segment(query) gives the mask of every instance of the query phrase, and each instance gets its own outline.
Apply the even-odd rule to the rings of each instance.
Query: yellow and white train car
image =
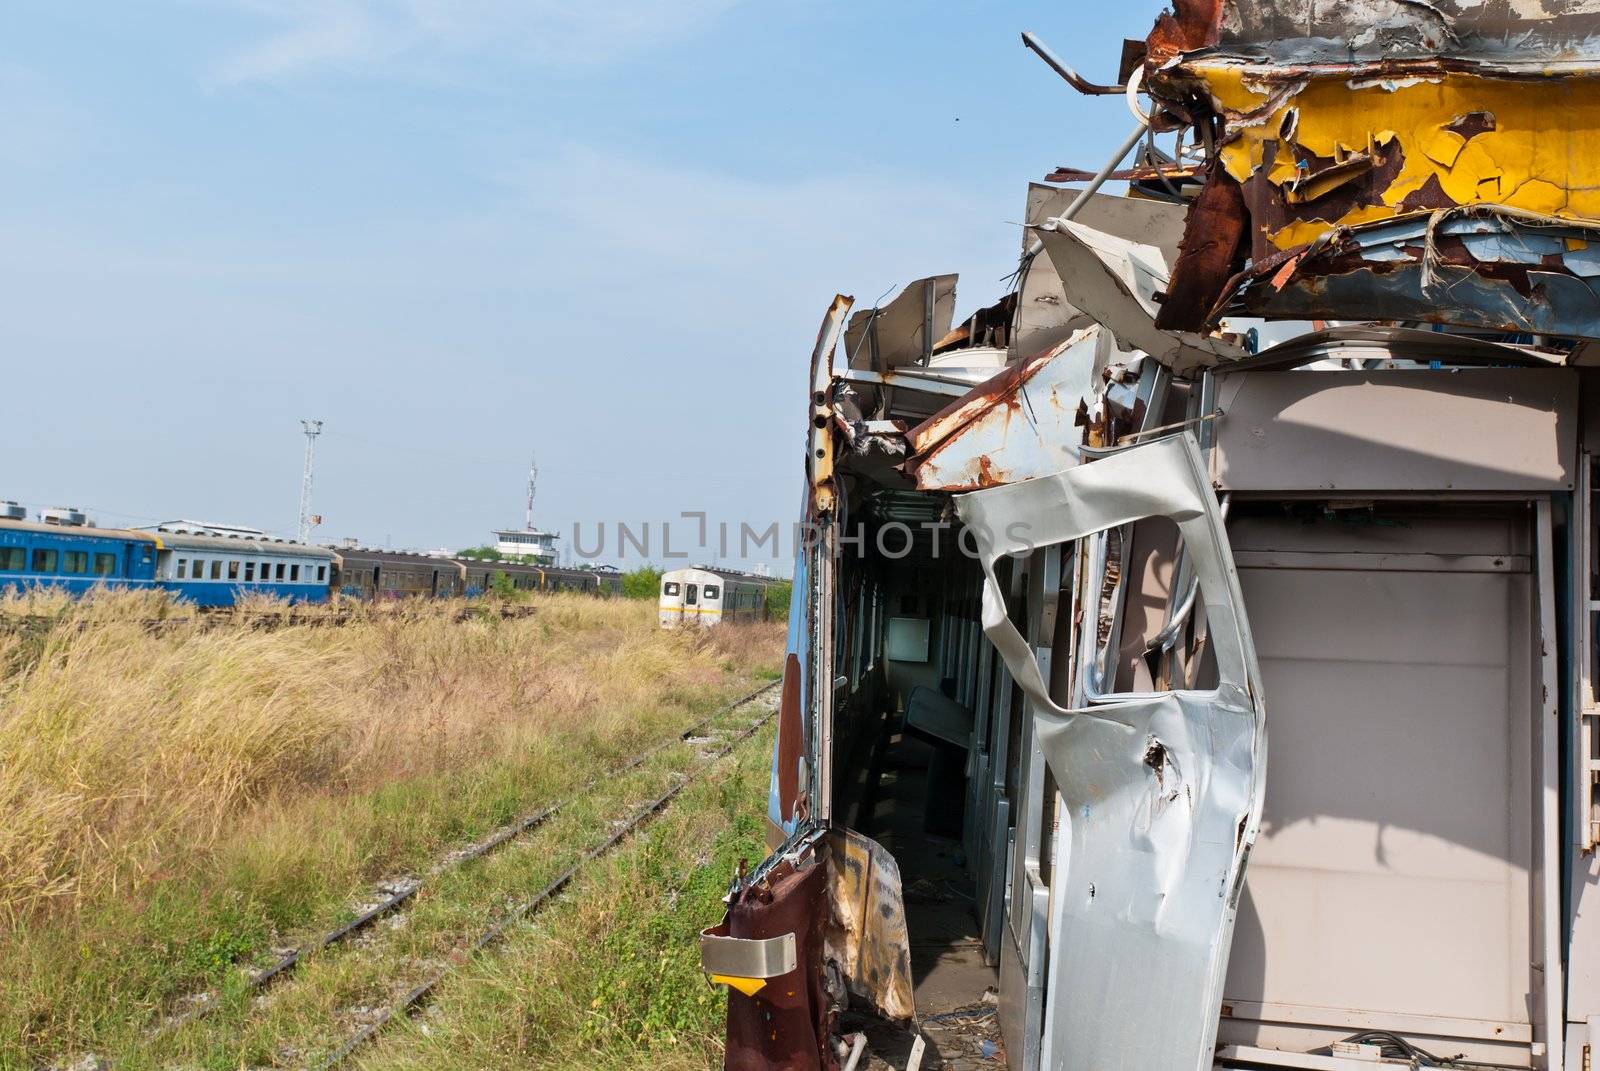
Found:
[[[671,570],[663,574],[661,581],[658,618],[662,628],[695,627],[711,627],[724,622],[762,620],[765,616],[767,580],[698,568]]]

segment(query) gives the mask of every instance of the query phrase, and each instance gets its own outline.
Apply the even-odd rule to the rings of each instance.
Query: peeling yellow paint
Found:
[[[736,989],[748,997],[752,997],[767,985],[767,980],[763,979],[717,974],[710,974],[709,979],[712,984],[724,984]]]
[[[1447,73],[1432,80],[1386,88],[1378,85],[1356,88],[1338,77],[1315,78],[1278,100],[1276,110],[1260,122],[1230,126],[1234,136],[1218,150],[1228,173],[1243,183],[1263,167],[1270,146],[1288,131],[1299,146],[1318,157],[1341,158],[1355,147],[1382,144],[1388,136],[1399,142],[1404,166],[1381,196],[1382,204],[1353,208],[1333,220],[1300,220],[1267,235],[1276,248],[1290,248],[1340,227],[1375,221],[1396,215],[1403,200],[1435,177],[1446,195],[1461,204],[1490,203],[1570,219],[1600,220],[1600,78],[1575,75],[1538,81],[1495,79],[1467,73]],[[1204,80],[1219,111],[1236,116],[1269,106],[1275,91],[1235,64],[1197,62],[1187,68]],[[1286,151],[1278,151],[1265,179],[1282,188],[1300,180],[1301,190],[1292,200],[1314,209],[1316,198],[1340,186],[1340,182],[1313,184]],[[1467,136],[1458,121],[1473,113],[1489,113],[1496,128]]]

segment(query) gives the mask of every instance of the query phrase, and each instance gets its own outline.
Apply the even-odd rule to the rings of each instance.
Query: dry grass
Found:
[[[658,630],[653,604],[570,595],[537,596],[529,618],[457,620],[460,602],[359,607],[341,627],[301,625],[271,629],[206,621],[151,596],[109,593],[73,603],[38,594],[0,600],[0,618],[30,618],[26,628],[0,627],[0,1064],[47,1061],[71,1051],[115,1051],[180,995],[217,984],[239,961],[261,956],[275,942],[336,917],[377,878],[420,869],[440,852],[553,798],[776,672],[783,642],[780,624],[697,634]]]
[[[59,619],[35,658],[0,682],[0,914],[14,918],[45,905],[69,905],[108,891],[131,891],[160,872],[175,850],[188,855],[216,844],[232,822],[260,803],[314,793],[351,793],[539,748],[552,737],[626,738],[634,713],[670,692],[714,689],[729,668],[750,670],[761,654],[771,661],[770,630],[711,643],[657,631],[649,605],[571,596],[543,597],[535,616],[521,621],[454,623],[455,605],[427,604],[388,609],[341,628],[146,630],[139,622],[160,616],[158,601],[139,595],[96,599],[54,610]]]

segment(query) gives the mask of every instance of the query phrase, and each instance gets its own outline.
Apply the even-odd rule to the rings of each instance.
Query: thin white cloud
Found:
[[[744,0],[378,0],[222,0],[265,25],[267,36],[220,60],[210,73],[222,83],[272,81],[322,73],[403,75],[423,71],[461,69],[484,56],[499,56],[566,69],[604,67],[641,52],[682,40]]]

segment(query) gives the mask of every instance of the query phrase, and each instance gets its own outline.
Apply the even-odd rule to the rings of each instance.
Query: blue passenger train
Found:
[[[97,585],[126,588],[148,588],[155,585],[158,542],[146,533],[7,521],[0,523],[0,590],[28,587],[53,587],[81,595]]]
[[[296,603],[327,602],[337,555],[324,548],[271,540],[161,532],[153,534],[158,543],[156,573],[158,585],[199,606],[231,606],[244,594],[261,594]]]
[[[480,596],[492,588],[499,573],[516,591],[576,591],[599,595],[619,595],[622,581],[616,570],[566,569],[515,562],[466,560],[360,548],[334,550],[270,537],[259,530],[180,521],[131,530],[103,529],[89,525],[80,510],[47,510],[42,524],[27,522],[16,504],[0,501],[0,592],[50,587],[81,595],[95,588],[156,588],[203,607],[230,606],[255,593],[298,603],[326,603],[334,591],[356,598]],[[50,524],[50,515],[73,519]]]
[[[328,549],[287,542],[192,531],[101,529],[87,526],[42,524],[0,518],[0,591],[50,587],[81,595],[95,588],[159,588],[200,606],[231,606],[245,594],[262,594],[298,603],[327,601],[338,557]]]

